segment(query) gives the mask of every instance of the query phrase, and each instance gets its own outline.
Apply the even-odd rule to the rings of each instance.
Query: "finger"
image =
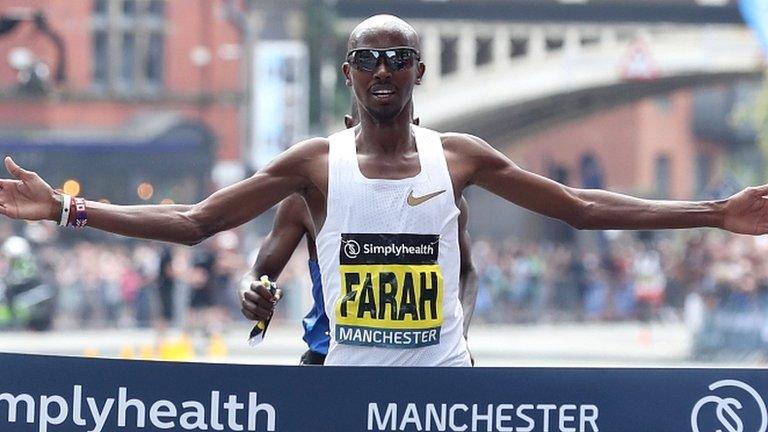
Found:
[[[241,311],[248,312],[253,318],[250,319],[260,320],[269,319],[272,315],[273,311],[265,308],[253,302],[245,300],[241,304]]]
[[[265,287],[259,282],[255,282],[251,284],[251,291],[256,293],[270,301],[275,302],[275,296],[269,288]]]
[[[247,299],[244,299],[241,303],[241,307],[255,314],[264,313],[268,314],[272,312],[271,311],[257,304],[257,303]]]
[[[12,190],[19,182],[18,180],[2,179],[0,179],[0,191],[5,190]]]
[[[19,180],[26,176],[29,172],[25,170],[15,163],[10,156],[6,156],[4,162],[5,162],[5,166],[9,173]]]
[[[264,309],[264,308],[254,303],[248,302],[243,302],[242,305],[243,309],[247,310],[256,320],[267,320],[271,318],[274,311],[268,309]]]
[[[274,294],[275,302],[279,302],[281,299],[283,295],[283,293],[282,289],[278,288],[277,287]]]
[[[259,319],[250,311],[244,308],[241,308],[241,314],[247,319],[253,321],[258,321]]]
[[[259,305],[264,308],[268,310],[272,310],[275,305],[275,301],[270,299],[265,298],[258,293],[251,291],[247,291],[244,295],[244,300],[247,300]]]
[[[257,319],[252,309],[251,310],[252,307],[250,303],[243,299],[242,298],[240,303],[241,307],[240,311],[244,317],[250,320],[255,320]]]

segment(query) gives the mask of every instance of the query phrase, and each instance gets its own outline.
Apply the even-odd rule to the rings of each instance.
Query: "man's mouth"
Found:
[[[370,92],[374,97],[376,99],[383,102],[386,101],[390,101],[394,96],[396,92],[394,89],[388,88],[377,88],[379,89],[374,89]]]

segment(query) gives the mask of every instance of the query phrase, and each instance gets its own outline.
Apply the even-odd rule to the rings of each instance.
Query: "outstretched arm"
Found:
[[[748,188],[724,200],[716,201],[679,201],[642,199],[603,190],[572,188],[520,168],[499,152],[479,138],[463,135],[464,149],[460,149],[455,142],[451,147],[461,154],[468,167],[464,172],[466,176],[466,184],[476,184],[518,205],[541,214],[561,220],[578,229],[659,229],[705,227],[721,228],[736,233],[758,235],[768,233],[768,185]],[[450,138],[460,142],[458,135]]]
[[[246,282],[249,288],[241,293],[241,311],[245,317],[251,320],[264,320],[269,318],[273,312],[276,300],[280,297],[279,293],[273,295],[257,281],[263,274],[273,281],[277,279],[294,252],[300,241],[307,231],[306,222],[309,218],[307,206],[302,198],[296,194],[290,196],[281,202],[276,212],[272,229],[262,244],[251,272],[246,277]]]
[[[467,337],[470,324],[474,310],[478,293],[477,275],[475,266],[472,260],[471,249],[471,240],[467,229],[468,215],[468,205],[463,195],[460,200],[459,230],[460,266],[460,283],[459,296],[462,306],[464,317],[463,323],[464,327],[464,337]]]
[[[193,205],[152,205],[124,206],[87,201],[88,225],[102,230],[133,237],[152,239],[187,244],[195,244],[220,231],[230,229],[250,220],[292,193],[304,190],[312,185],[312,177],[318,154],[327,154],[327,140],[313,139],[296,145],[279,156],[261,171],[249,178],[216,192],[201,202]],[[24,170],[7,157],[5,161],[6,168],[16,179],[0,181],[0,214],[17,219],[58,221],[61,210],[61,202],[57,193],[34,172]]]

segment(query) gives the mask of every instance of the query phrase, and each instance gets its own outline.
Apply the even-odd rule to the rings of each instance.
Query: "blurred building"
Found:
[[[478,134],[526,168],[578,187],[601,187],[653,197],[688,198],[705,196],[726,177],[722,167],[737,154],[744,163],[761,162],[749,145],[754,142],[754,132],[733,126],[732,109],[755,89],[743,90],[744,70],[732,71],[716,56],[742,52],[733,48],[747,33],[734,0],[598,0],[583,2],[551,0],[335,0],[4,0],[0,9],[0,87],[0,152],[11,154],[59,187],[77,188],[85,197],[123,202],[195,201],[212,189],[242,178],[282,149],[308,135],[323,135],[338,127],[349,106],[349,92],[339,72],[349,29],[374,13],[394,13],[412,22],[423,35],[422,55],[429,69],[424,84],[416,94],[416,114],[426,126]],[[607,76],[625,68],[610,56],[625,56],[636,41],[646,41],[648,50],[680,52],[675,43],[686,40],[686,49],[700,49],[702,40],[720,50],[706,56],[691,55],[679,62],[693,73],[668,77],[642,74],[620,81],[568,81],[578,73],[593,74],[597,64]],[[547,233],[544,224],[475,189],[467,192],[473,208],[472,231],[492,235],[512,233],[538,237]],[[522,88],[512,99],[490,105],[478,90],[502,95],[497,89]],[[559,85],[532,90],[530,76]]]
[[[726,198],[745,186],[765,182],[766,160],[756,141],[755,125],[743,119],[740,111],[754,111],[760,84],[757,78],[745,78],[729,84],[702,86],[665,93],[613,108],[582,114],[574,113],[574,118],[541,125],[521,135],[511,132],[508,137],[498,137],[493,143],[521,167],[574,187],[603,188],[642,197],[681,200]],[[473,189],[468,192],[472,202],[485,210],[472,213],[475,233],[494,235],[512,231],[525,238],[547,238],[560,241],[575,237],[565,225],[510,206],[483,191]]]
[[[15,27],[0,35],[0,151],[39,172],[57,188],[70,179],[69,187],[93,199],[105,198],[124,203],[173,201],[190,202],[209,193],[213,168],[239,167],[242,143],[239,111],[241,102],[239,37],[237,29],[228,21],[221,2],[146,0],[5,0],[0,7],[0,14],[7,24],[17,19]],[[62,65],[61,80],[56,79]]]
[[[662,95],[560,124],[518,140],[507,147],[507,153],[520,164],[533,171],[555,178],[569,185],[580,187],[602,187],[652,197],[676,199],[689,199],[699,196],[713,179],[718,177],[717,167],[722,167],[728,147],[697,136],[694,132],[693,93],[688,89],[669,94]]]

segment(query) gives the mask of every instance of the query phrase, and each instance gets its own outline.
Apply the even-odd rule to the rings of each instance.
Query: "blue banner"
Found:
[[[742,15],[745,21],[754,31],[758,37],[767,56],[768,54],[768,1],[764,0],[740,0],[739,5]]]
[[[0,431],[75,431],[206,431],[358,432],[363,431],[635,432],[765,432],[768,421],[765,399],[768,394],[768,371],[737,369],[443,368],[380,368],[255,366],[157,362],[7,354],[0,354]]]

